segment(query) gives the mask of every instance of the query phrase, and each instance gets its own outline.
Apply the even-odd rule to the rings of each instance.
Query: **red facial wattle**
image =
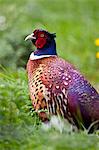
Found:
[[[46,43],[46,38],[40,37],[36,40],[35,45],[36,47],[40,49],[44,47]]]

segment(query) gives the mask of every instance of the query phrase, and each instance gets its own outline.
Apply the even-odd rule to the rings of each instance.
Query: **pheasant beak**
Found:
[[[30,40],[36,40],[36,37],[34,37],[34,33],[31,34],[27,36],[26,35],[25,41]]]

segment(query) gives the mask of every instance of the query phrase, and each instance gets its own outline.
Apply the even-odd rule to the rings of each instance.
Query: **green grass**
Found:
[[[42,128],[41,122],[31,108],[31,102],[29,98],[27,78],[26,72],[24,69],[20,69],[20,67],[25,67],[29,56],[34,47],[32,47],[31,43],[24,41],[25,36],[30,33],[36,28],[41,28],[46,29],[51,32],[56,32],[57,38],[56,37],[58,55],[74,64],[90,81],[94,86],[99,87],[99,61],[96,57],[96,52],[99,51],[99,47],[95,46],[94,42],[96,38],[99,38],[99,34],[98,30],[99,26],[99,1],[95,0],[31,0],[0,0],[0,63],[4,68],[1,67],[0,71],[0,150],[65,150],[99,150],[99,139],[98,132],[88,136],[87,131],[81,131],[78,133],[69,132],[71,128],[66,124],[62,133],[52,127],[49,131],[44,131],[40,128]]]
[[[86,131],[75,132],[71,132],[70,126],[66,123],[63,131],[61,134],[58,129],[53,127],[48,130],[47,131],[42,129],[42,125],[40,120],[38,118],[34,112],[34,116],[30,110],[31,106],[31,103],[29,97],[27,83],[27,78],[26,73],[24,69],[20,69],[15,72],[13,72],[5,70],[6,71],[0,73],[0,150],[44,150],[65,150],[63,149],[70,150],[98,150],[99,148],[99,139],[98,132],[90,135],[88,135]]]

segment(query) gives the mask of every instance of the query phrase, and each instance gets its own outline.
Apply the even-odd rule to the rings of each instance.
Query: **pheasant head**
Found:
[[[48,31],[39,29],[35,29],[37,30],[34,30],[32,34],[28,35],[25,39],[26,40],[31,40],[33,44],[34,46],[35,44],[36,50],[34,51],[34,55],[40,56],[41,55],[56,55],[56,46],[55,39],[53,39],[57,36],[56,35],[55,33],[49,33]]]

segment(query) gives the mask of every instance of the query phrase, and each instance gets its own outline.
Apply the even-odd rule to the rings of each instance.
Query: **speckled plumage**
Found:
[[[45,37],[44,42],[45,43],[46,43],[47,37],[47,36],[51,36],[52,40],[50,39],[45,45],[44,48],[38,49],[33,53],[33,57],[35,53],[36,59],[31,59],[31,56],[28,61],[27,68],[29,84],[30,97],[34,108],[38,113],[40,117],[44,122],[48,119],[48,115],[60,115],[74,125],[81,129],[83,125],[86,129],[87,128],[95,121],[99,121],[99,94],[98,93],[77,69],[71,64],[64,60],[58,57],[56,53],[56,49],[55,42],[52,37],[52,34],[38,30],[35,35],[36,39],[35,41],[38,40],[37,44],[38,44],[40,48],[40,41],[42,44],[42,38]],[[47,109],[48,112],[40,112],[38,111],[42,109],[45,110]],[[97,128],[99,128],[99,122],[97,124]],[[39,56],[39,59],[36,58]],[[44,34],[46,35],[42,35],[42,33]],[[46,57],[46,53],[48,54]],[[43,57],[41,56],[45,56],[45,58]],[[40,34],[41,31],[41,36]],[[39,38],[40,35],[40,40]]]
[[[29,84],[30,93],[33,105],[36,110],[43,109],[47,109],[50,114],[60,114],[66,118],[70,113],[68,115],[67,104],[67,95],[66,93],[68,88],[71,81],[71,78],[68,73],[69,69],[71,69],[71,65],[70,65],[61,59],[60,59],[56,56],[53,57],[45,58],[38,60],[29,60],[28,63],[27,68],[28,72]]]
[[[75,125],[75,119],[77,116],[79,120],[83,122],[86,127],[90,126],[90,122],[92,122],[98,119],[99,119],[99,109],[99,96],[95,89],[91,86],[77,70],[70,64],[62,59],[61,59],[56,56],[55,57],[43,58],[44,59],[34,60],[29,60],[27,66],[29,83],[30,95],[32,102],[33,106],[37,111],[41,109],[47,109],[49,114],[53,114],[55,115],[59,114],[65,118],[70,122]],[[47,119],[46,113],[40,114],[43,121]],[[78,126],[77,122],[76,123]]]

